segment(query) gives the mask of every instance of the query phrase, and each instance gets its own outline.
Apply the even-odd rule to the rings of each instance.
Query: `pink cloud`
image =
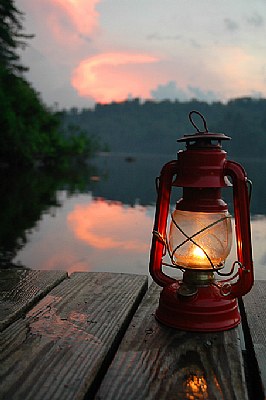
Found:
[[[160,60],[152,55],[124,52],[117,52],[101,54],[83,60],[74,71],[72,75],[72,85],[78,92],[80,96],[91,97],[100,102],[121,101],[127,98],[129,94],[135,97],[139,97],[146,98],[150,97],[150,89],[157,83],[157,79],[150,69],[146,69],[147,64],[155,63]]]
[[[59,53],[63,49],[64,52],[68,51],[69,55],[74,53],[86,43],[82,38],[90,36],[90,38],[98,32],[99,22],[99,14],[96,9],[96,6],[101,0],[53,0],[39,1],[23,0],[26,12],[26,14],[30,14],[34,15],[34,23],[38,24],[38,32],[35,36],[42,40],[42,46],[50,48],[54,50],[60,45]]]
[[[101,0],[53,0],[54,5],[58,6],[65,14],[71,22],[76,30],[80,33],[87,35],[91,33],[98,25],[98,18],[99,14],[96,10],[96,5]]]

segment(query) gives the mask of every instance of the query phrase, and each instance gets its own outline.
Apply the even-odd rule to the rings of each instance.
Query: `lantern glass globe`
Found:
[[[232,244],[232,234],[231,217],[228,211],[210,212],[198,212],[175,210],[172,215],[172,221],[170,225],[169,236],[169,247],[176,265],[186,269],[195,269],[206,270],[215,268],[216,269],[222,268],[226,259],[230,252]]]

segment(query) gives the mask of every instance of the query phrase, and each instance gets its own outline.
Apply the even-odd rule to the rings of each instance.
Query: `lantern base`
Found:
[[[184,296],[177,293],[180,292],[180,282],[176,282],[163,288],[160,297],[159,305],[155,315],[157,320],[167,326],[186,331],[212,332],[217,331],[222,331],[230,329],[238,325],[241,320],[236,299],[231,299],[222,295],[219,288],[213,285],[198,287],[196,293],[191,296]]]

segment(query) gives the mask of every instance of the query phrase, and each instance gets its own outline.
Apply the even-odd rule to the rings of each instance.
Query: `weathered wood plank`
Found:
[[[141,400],[158,399],[162,400],[207,399],[244,400],[248,398],[245,383],[244,370],[239,338],[237,329],[218,333],[189,333],[175,330],[163,326],[156,321],[153,314],[157,306],[160,289],[153,283],[134,316],[112,363],[108,370],[95,399],[100,400],[125,400],[136,399]]]
[[[250,357],[252,358],[252,350],[254,353],[253,368],[255,369],[254,363],[257,363],[256,367],[257,367],[255,374],[258,373],[260,376],[262,386],[262,390],[266,399],[266,311],[265,307],[266,301],[266,281],[255,281],[252,289],[242,300],[244,308],[247,326],[244,326],[244,332],[246,335],[248,344],[253,348],[249,349],[246,349],[251,351]],[[258,381],[256,385],[260,385]]]
[[[75,273],[55,288],[28,313],[25,319],[18,320],[2,332],[2,347],[0,363],[0,387],[1,399],[54,399],[83,399],[86,393],[91,399],[100,379],[108,366],[133,314],[147,289],[147,277],[135,275],[104,273]]]
[[[23,269],[7,269],[5,270],[0,270],[0,332],[11,323],[32,307],[39,300],[43,297],[54,287],[67,277],[67,273],[62,271],[38,271]]]

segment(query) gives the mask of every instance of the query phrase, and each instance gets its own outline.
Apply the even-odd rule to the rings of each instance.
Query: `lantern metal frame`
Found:
[[[240,321],[237,299],[249,292],[254,282],[249,205],[250,195],[248,186],[249,182],[243,167],[236,162],[227,160],[226,153],[222,148],[221,141],[232,139],[221,133],[209,133],[204,117],[197,111],[190,111],[189,120],[196,129],[197,133],[181,137],[178,142],[186,142],[186,149],[178,152],[177,160],[172,160],[163,166],[160,176],[157,180],[157,200],[149,267],[150,273],[154,281],[163,288],[155,315],[157,319],[164,324],[178,329],[194,331],[218,331],[225,330],[235,327]],[[180,267],[183,272],[183,279],[176,279],[166,274],[162,268],[166,263],[162,260],[169,249],[167,239],[167,225],[172,187],[183,187],[183,198],[179,201],[178,206],[180,210],[214,212],[228,209],[221,197],[221,188],[233,185],[233,195],[237,257],[229,273],[224,273],[214,266],[208,270],[188,269]],[[204,130],[200,131],[192,119],[193,114],[199,115],[204,125]],[[229,276],[224,280],[215,280],[215,273],[222,276]],[[237,273],[233,274],[236,264],[238,268]],[[192,236],[186,238],[192,240],[196,233]]]

